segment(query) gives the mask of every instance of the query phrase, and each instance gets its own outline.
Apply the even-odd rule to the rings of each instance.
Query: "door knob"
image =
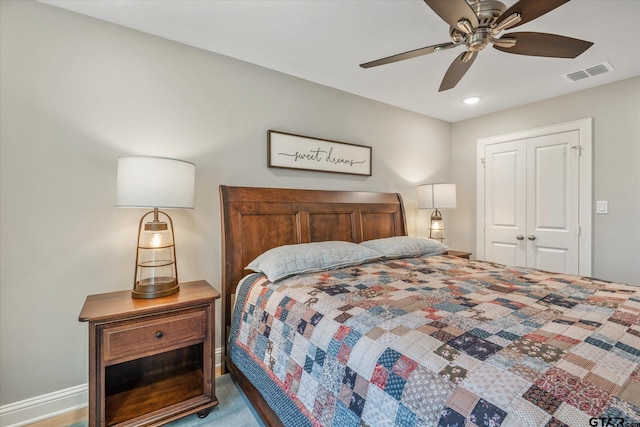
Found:
[[[536,236],[534,235],[530,235],[526,237],[529,238],[527,239],[532,241],[536,239]]]
[[[521,234],[519,235],[517,235],[516,238],[517,240],[521,241],[523,240],[525,236]]]

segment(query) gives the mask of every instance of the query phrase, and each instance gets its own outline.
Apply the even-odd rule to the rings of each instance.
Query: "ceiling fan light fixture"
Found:
[[[471,105],[478,103],[482,98],[483,97],[477,96],[473,96],[463,99],[462,101],[464,104]]]

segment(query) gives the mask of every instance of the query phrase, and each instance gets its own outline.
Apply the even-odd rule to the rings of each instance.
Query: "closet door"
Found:
[[[527,177],[527,151],[526,140],[520,140],[485,146],[485,153],[485,254],[485,259],[491,261],[509,265],[525,266],[527,261],[526,253],[527,213],[526,181]]]
[[[484,212],[485,244],[484,251],[486,260],[509,265],[532,267],[555,272],[578,274],[579,254],[579,166],[579,131],[569,131],[520,140],[492,144],[485,147],[485,164],[484,185],[485,191]]]
[[[527,266],[550,271],[592,276],[593,172],[593,119],[584,119],[575,121],[478,139],[476,181],[476,219],[477,243],[475,256],[480,259],[518,266]]]
[[[579,256],[579,151],[577,147],[579,143],[578,130],[527,139],[527,230],[526,234],[527,258],[527,266],[557,272],[578,274]]]

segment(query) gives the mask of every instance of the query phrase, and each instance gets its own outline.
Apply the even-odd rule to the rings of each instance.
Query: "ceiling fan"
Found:
[[[441,83],[439,91],[444,91],[455,87],[472,65],[479,51],[491,44],[496,49],[504,52],[524,55],[563,58],[575,58],[592,46],[591,42],[559,35],[535,32],[513,32],[498,37],[502,31],[531,21],[561,6],[570,0],[520,0],[508,8],[502,2],[495,0],[424,0],[426,4],[450,26],[451,42],[433,45],[417,49],[361,64],[361,68],[368,68],[400,61],[464,45],[467,49],[457,57],[447,71]]]

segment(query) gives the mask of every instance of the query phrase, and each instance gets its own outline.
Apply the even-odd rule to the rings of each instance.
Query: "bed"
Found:
[[[222,300],[224,372],[231,372],[268,426],[437,426],[640,425],[640,289],[634,286],[454,257],[429,240],[408,237],[402,200],[398,194],[220,186],[223,229],[223,271]],[[310,262],[305,254],[317,254]]]

